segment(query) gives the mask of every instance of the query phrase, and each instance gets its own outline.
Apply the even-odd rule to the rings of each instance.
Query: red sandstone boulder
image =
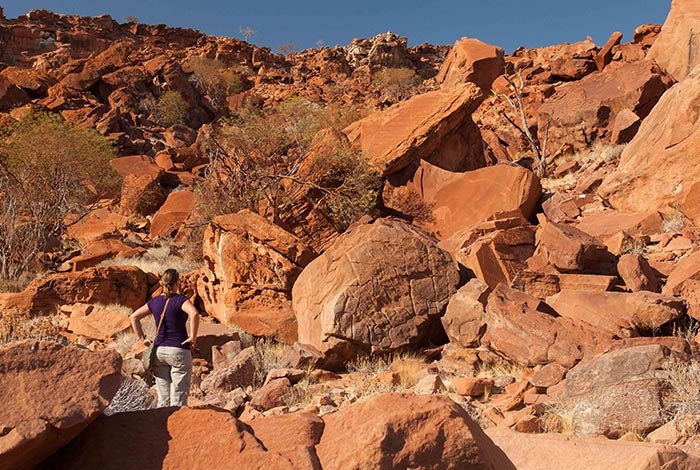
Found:
[[[419,343],[428,335],[449,299],[454,294],[459,278],[457,268],[448,253],[438,248],[434,240],[416,228],[402,221],[388,218],[355,227],[338,238],[332,246],[305,268],[294,285],[292,293],[293,306],[299,326],[299,342],[312,345],[325,354],[331,364],[337,366],[361,353],[382,353],[400,350]]]
[[[253,347],[248,347],[235,356],[231,362],[220,368],[216,368],[213,372],[206,376],[200,385],[200,389],[206,394],[208,399],[216,394],[224,392],[229,392],[238,388],[244,388],[254,385],[256,370],[257,353]]]
[[[670,12],[647,56],[650,60],[654,60],[672,76],[675,80],[680,81],[684,80],[700,62],[700,56],[698,56],[695,32],[700,28],[700,5],[692,0],[673,0]]]
[[[195,199],[194,194],[191,190],[172,191],[167,198],[154,215],[150,227],[150,234],[151,238],[170,236],[178,230],[191,214],[195,205]]]
[[[484,92],[490,92],[492,82],[499,76],[503,74],[505,69],[504,52],[502,48],[489,45],[473,38],[463,37],[454,44],[440,70],[436,79],[443,87],[447,87],[470,82],[475,83]]]
[[[591,357],[595,354],[604,351],[612,339],[612,334],[604,330],[577,320],[554,316],[543,311],[547,308],[538,299],[500,284],[493,290],[488,299],[486,310],[487,331],[482,340],[483,345],[514,361],[527,366],[555,362],[567,368],[572,366],[585,357]]]
[[[234,324],[257,336],[273,336],[290,344],[296,340],[296,322],[291,303],[291,291],[294,283],[304,267],[315,257],[315,253],[294,236],[256,213],[246,210],[237,213],[217,217],[205,231],[203,248],[205,264],[197,285],[198,293],[204,304],[205,311],[225,324]]]
[[[688,314],[696,319],[700,318],[700,252],[695,252],[682,259],[670,273],[662,290],[663,295],[670,295],[682,297],[688,304],[689,309]]]
[[[396,394],[385,394],[324,417],[325,427],[317,451],[322,468],[330,470],[376,468],[403,468],[424,469],[435,468],[458,469],[514,469],[507,458],[491,442],[464,410],[447,397],[431,395],[415,396]]]
[[[552,222],[545,222],[537,232],[537,247],[534,254],[528,262],[529,269],[536,271],[554,270],[560,272],[604,273],[614,269],[614,259],[605,246],[593,237],[573,226]]]
[[[234,417],[230,412],[219,409],[196,409],[183,407],[179,408],[164,408],[128,413],[121,413],[96,420],[90,427],[48,462],[51,468],[61,469],[84,468],[137,468],[146,470],[167,469],[220,468],[271,469],[290,469],[298,468],[279,452],[269,448],[257,438],[251,428]]]
[[[163,191],[160,185],[163,172],[154,162],[152,158],[145,156],[130,156],[111,160],[110,164],[120,175],[123,179],[120,202],[121,213],[127,215],[149,215],[156,211],[164,201]]]
[[[617,441],[604,438],[580,438],[569,435],[553,434],[528,434],[517,432],[501,426],[488,428],[485,432],[508,457],[519,470],[535,470],[555,468],[559,470],[569,470],[614,468],[618,470],[664,470],[670,467],[679,470],[691,470],[700,465],[700,460],[687,454],[676,447],[641,442]]]
[[[623,292],[604,292],[584,291],[564,289],[554,296],[547,298],[547,303],[563,317],[579,320],[612,332],[621,337],[635,336],[640,333],[650,333],[667,323],[683,316],[685,312],[685,305],[681,298],[661,295],[645,291],[629,293]]]
[[[402,213],[411,214],[411,206],[417,201],[425,207],[426,219],[416,221],[420,226],[434,233],[443,241],[458,231],[484,222],[501,213],[519,215],[526,219],[531,217],[539,201],[541,190],[540,183],[531,171],[515,165],[497,165],[463,173],[458,173],[447,171],[423,161],[411,176],[400,174],[390,177],[384,189],[383,197],[385,206]]]
[[[574,428],[578,435],[604,435],[615,438],[632,429],[645,433],[662,425],[665,421],[663,399],[665,384],[665,373],[664,368],[668,361],[669,350],[659,345],[647,345],[612,351],[590,361],[580,363],[568,372],[566,382],[566,400],[573,404],[571,410]]]
[[[321,466],[316,453],[316,446],[320,441],[324,428],[324,423],[322,419],[314,414],[303,412],[299,412],[278,416],[263,417],[253,420],[248,423],[253,430],[256,438],[262,442],[266,448],[278,452],[290,461],[296,470],[321,470]]]
[[[77,304],[70,307],[70,318],[68,324],[68,328],[73,334],[101,341],[108,341],[115,338],[117,334],[129,330],[131,327],[129,316],[126,314],[98,306],[83,304]],[[65,312],[66,309],[61,309]]]
[[[700,70],[691,74],[682,82],[677,84],[665,94],[642,124],[638,133],[622,153],[618,169],[605,178],[598,191],[615,208],[622,212],[649,211],[668,205],[680,204],[682,210],[696,225],[700,223],[700,203],[697,196],[700,170],[689,157],[700,144],[700,135],[696,131],[700,117],[696,103],[700,102]]]
[[[580,80],[562,85],[537,111],[538,129],[542,136],[547,122],[551,119],[548,142],[555,153],[569,147],[575,151],[586,149],[591,141],[610,138],[611,128],[617,114],[624,109],[629,109],[641,119],[646,117],[662,95],[671,84],[671,80],[662,73],[653,61],[623,64],[617,67],[609,66],[602,72],[595,72]]]
[[[426,93],[412,98],[354,123],[345,129],[354,149],[361,150],[370,163],[384,175],[389,175],[423,159],[438,164],[457,142],[453,142],[452,136],[459,132],[464,123],[481,102],[482,96],[478,88],[472,84],[466,84]],[[483,153],[477,152],[473,155],[463,155],[463,167],[474,168],[484,165]]]
[[[663,220],[659,212],[654,210],[642,212],[622,213],[612,210],[608,210],[600,212],[593,213],[580,218],[576,226],[580,230],[594,237],[607,246],[611,253],[620,254],[629,248],[633,248],[635,243],[639,246],[644,243],[649,236],[660,233]]]
[[[617,265],[617,269],[627,288],[633,292],[645,291],[658,292],[658,282],[656,276],[653,271],[648,262],[643,256],[636,254],[628,253],[620,257]]]
[[[448,250],[459,263],[472,271],[476,277],[484,281],[490,288],[494,288],[500,283],[510,285],[517,276],[527,268],[527,260],[533,255],[535,248],[535,228],[529,224],[494,231],[482,236],[471,242],[471,237],[467,235],[468,231],[460,231],[439,245]]]
[[[52,343],[27,340],[0,346],[0,399],[4,405],[0,408],[0,425],[2,429],[0,436],[0,468],[12,469],[33,468],[76,436],[105,409],[119,388],[121,359],[116,351],[110,350],[95,352]]]
[[[146,273],[134,266],[112,266],[91,268],[75,273],[58,273],[34,280],[23,292],[15,294],[8,294],[4,299],[0,299],[0,305],[7,311],[17,311],[28,312],[32,315],[55,313],[60,305],[80,303],[97,304],[118,304],[127,306],[132,309],[138,308],[146,302],[149,287]]]
[[[478,279],[473,279],[461,288],[450,298],[445,315],[440,319],[451,343],[465,347],[469,347],[477,343],[484,331],[485,327],[484,311],[489,290],[489,286]]]

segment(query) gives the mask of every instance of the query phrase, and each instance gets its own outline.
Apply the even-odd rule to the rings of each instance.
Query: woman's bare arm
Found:
[[[195,306],[188,300],[183,303],[181,308],[184,312],[188,314],[189,320],[189,336],[182,344],[190,343],[193,347],[196,345],[196,341],[198,333],[199,323],[199,315],[197,310]]]
[[[146,304],[134,311],[130,316],[131,325],[134,332],[137,336],[139,340],[143,342],[146,346],[150,344],[150,340],[146,338],[142,329],[141,324],[141,319],[147,317],[151,313],[147,304]]]

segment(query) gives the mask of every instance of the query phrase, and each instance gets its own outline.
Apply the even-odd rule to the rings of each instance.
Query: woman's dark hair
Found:
[[[164,297],[167,299],[174,293],[174,287],[177,282],[179,278],[179,273],[174,269],[167,269],[163,274],[160,279],[159,283],[162,288]]]

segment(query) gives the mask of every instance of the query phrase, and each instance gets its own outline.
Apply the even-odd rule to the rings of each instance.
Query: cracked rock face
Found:
[[[0,399],[3,405],[0,409],[0,468],[32,468],[67,443],[77,435],[105,409],[119,388],[121,359],[116,351],[109,349],[94,352],[65,346],[56,343],[28,340],[0,346]]]
[[[337,366],[361,353],[384,353],[398,350],[419,343],[429,333],[456,289],[459,278],[457,267],[447,252],[437,247],[436,242],[419,229],[397,219],[379,219],[373,223],[356,227],[339,238],[325,253],[308,265],[299,277],[292,291],[293,306],[299,327],[299,342],[313,345],[326,355],[329,365]]]

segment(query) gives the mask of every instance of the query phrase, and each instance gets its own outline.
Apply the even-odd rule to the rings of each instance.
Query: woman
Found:
[[[156,325],[160,323],[161,315],[165,316],[155,339],[156,359],[153,366],[159,407],[176,406],[186,406],[192,376],[192,355],[191,350],[195,347],[199,324],[199,318],[197,310],[191,302],[184,296],[175,292],[179,276],[175,269],[167,269],[160,279],[162,293],[132,313],[130,317],[132,327],[138,338],[147,347],[151,341],[146,338],[141,327],[140,320],[152,313]],[[186,325],[188,318],[190,334],[188,335]]]

